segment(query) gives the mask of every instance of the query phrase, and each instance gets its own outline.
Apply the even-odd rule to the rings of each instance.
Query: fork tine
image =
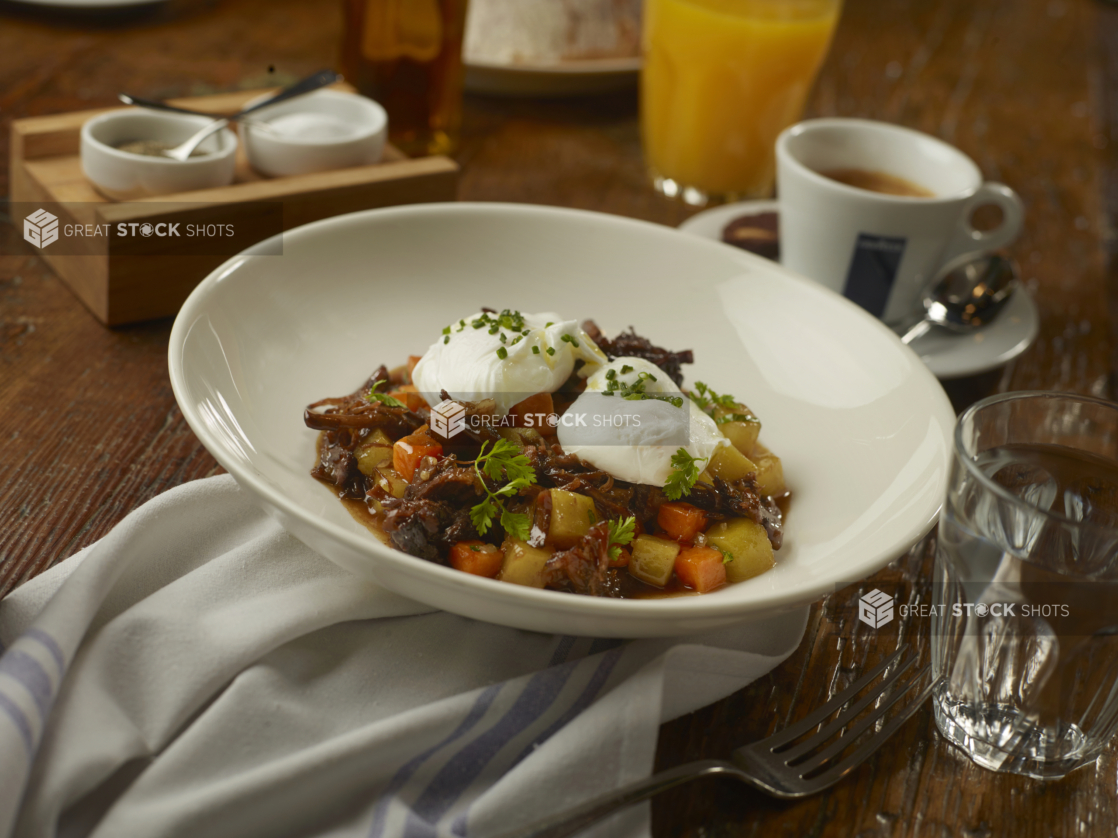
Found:
[[[869,714],[851,726],[850,730],[809,760],[793,767],[802,777],[809,774],[848,747],[864,732],[887,712],[894,705],[916,684],[926,675],[930,668],[930,663],[915,674],[912,678],[896,687],[880,707],[876,708]]]
[[[933,679],[915,700],[885,724],[881,730],[856,751],[823,773],[809,780],[801,780],[806,794],[811,794],[824,789],[837,782],[852,770],[864,762],[892,736],[894,732],[916,712],[926,701],[941,679]],[[929,667],[925,667],[919,674],[923,675]]]
[[[749,747],[762,747],[767,751],[771,751],[798,738],[823,721],[857,694],[863,688],[897,660],[908,648],[907,643],[893,655],[869,673],[861,678],[826,704],[808,714],[804,719]]]
[[[850,706],[813,736],[787,750],[781,751],[777,754],[786,764],[792,764],[801,756],[829,740],[837,734],[864,709],[879,698],[889,687],[897,682],[899,678],[915,661],[916,657],[908,657],[881,682],[868,693]]]

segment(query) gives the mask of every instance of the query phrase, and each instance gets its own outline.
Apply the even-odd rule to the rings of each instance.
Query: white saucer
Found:
[[[640,57],[577,60],[550,64],[498,63],[465,57],[465,88],[468,92],[507,97],[559,97],[612,92],[634,87],[639,76],[641,61]]]
[[[913,341],[911,347],[938,378],[946,380],[973,375],[998,368],[1022,354],[1035,340],[1039,329],[1039,314],[1035,303],[1024,288],[1018,288],[1002,314],[992,324],[965,335],[957,335],[942,329],[934,329]],[[700,237],[722,241],[722,231],[728,223],[738,217],[766,212],[779,212],[779,202],[774,200],[757,200],[719,206],[699,213],[680,224],[678,229]]]

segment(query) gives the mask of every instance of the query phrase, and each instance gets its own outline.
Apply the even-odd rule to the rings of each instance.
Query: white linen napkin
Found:
[[[650,773],[659,724],[734,692],[776,666],[798,646],[806,624],[807,608],[761,623],[680,639],[622,641],[546,635],[494,626],[436,611],[348,574],[301,544],[258,510],[228,475],[179,486],[134,511],[106,537],[13,592],[0,605],[0,835],[24,838],[152,836],[346,836],[482,836],[524,824]],[[602,824],[593,835],[648,835],[647,803]]]

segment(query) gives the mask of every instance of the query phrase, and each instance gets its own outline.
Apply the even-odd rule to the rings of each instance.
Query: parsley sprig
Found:
[[[497,517],[501,526],[513,539],[528,540],[531,520],[529,514],[509,512],[503,501],[515,495],[522,489],[536,482],[536,475],[526,456],[510,441],[499,438],[488,451],[484,442],[474,464],[474,468],[486,493],[486,498],[470,509],[470,518],[480,535],[485,535]],[[486,477],[498,484],[505,483],[495,491],[490,489]]]
[[[609,559],[614,560],[619,559],[622,546],[632,543],[635,533],[635,517],[631,516],[609,521]]]
[[[718,425],[724,424],[735,421],[759,423],[758,419],[750,413],[743,413],[737,410],[741,405],[733,395],[727,394],[721,395],[709,388],[705,383],[697,381],[694,390],[689,394],[691,399],[702,410],[713,417]],[[727,412],[720,416],[714,417],[713,415],[716,408],[722,408]]]
[[[673,501],[678,500],[682,497],[690,494],[700,474],[698,463],[706,460],[709,458],[694,458],[681,446],[670,460],[673,470],[664,485],[664,495]]]
[[[374,382],[369,391],[364,398],[367,403],[379,402],[386,405],[394,407],[406,407],[406,405],[393,397],[384,393],[380,393],[376,392],[379,387],[387,383],[386,380],[381,379]]]

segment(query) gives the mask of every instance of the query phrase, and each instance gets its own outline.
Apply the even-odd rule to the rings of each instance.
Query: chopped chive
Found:
[[[534,345],[532,349],[533,354],[538,355],[540,354],[540,350],[539,347]]]
[[[498,348],[496,353],[499,358],[503,360],[507,358],[508,354],[507,349],[503,347]]]

